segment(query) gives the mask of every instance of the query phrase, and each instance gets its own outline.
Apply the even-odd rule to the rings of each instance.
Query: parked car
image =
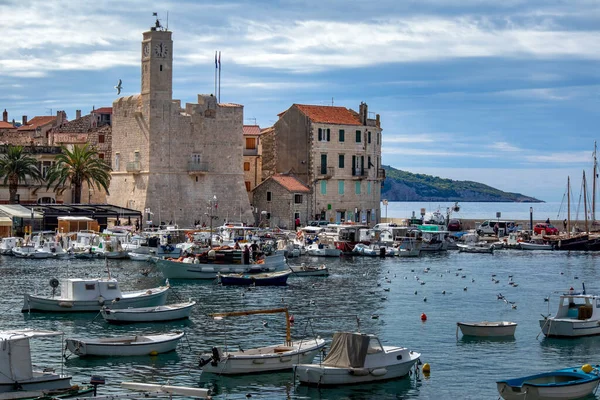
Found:
[[[541,234],[543,230],[548,235],[555,235],[559,233],[558,229],[552,225],[547,223],[539,223],[535,225],[534,230],[535,234]]]
[[[324,227],[328,225],[329,223],[328,221],[324,220],[312,220],[314,221],[309,221],[308,226],[320,227]]]
[[[450,219],[450,220],[447,227],[448,231],[461,231],[463,230],[462,223],[460,219]]]

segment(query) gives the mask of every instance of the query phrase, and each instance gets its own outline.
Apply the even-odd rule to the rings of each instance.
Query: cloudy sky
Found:
[[[560,201],[566,191],[567,176],[571,176],[573,195],[579,196],[583,169],[591,177],[593,147],[599,130],[600,86],[600,3],[596,0],[380,0],[376,1],[328,0],[206,0],[200,1],[0,0],[2,27],[0,39],[0,108],[9,111],[9,119],[21,120],[21,116],[48,115],[64,109],[71,120],[79,108],[86,114],[94,107],[110,106],[117,96],[113,86],[122,78],[124,95],[140,92],[140,56],[142,34],[154,23],[153,11],[163,22],[174,34],[174,98],[193,103],[197,94],[214,92],[214,50],[221,50],[222,71],[221,100],[245,105],[245,123],[271,127],[279,113],[294,103],[343,106],[356,109],[361,101],[368,103],[370,112],[380,114],[383,128],[383,163],[400,169],[454,179],[479,181],[507,191],[524,193],[547,201]]]

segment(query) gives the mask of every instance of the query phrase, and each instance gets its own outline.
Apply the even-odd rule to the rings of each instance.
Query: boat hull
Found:
[[[169,260],[161,259],[157,261],[157,266],[165,278],[172,279],[213,279],[217,278],[218,274],[239,273],[246,273],[254,271],[272,271],[281,270],[286,268],[286,262],[283,252],[279,252],[265,258],[263,264],[211,264],[198,264],[178,262]]]
[[[489,322],[467,323],[458,322],[457,325],[464,336],[485,337],[497,337],[514,336],[517,325],[515,322]]]
[[[34,376],[30,379],[22,380],[18,382],[21,389],[19,390],[28,391],[55,390],[67,389],[71,387],[71,376],[65,375],[59,375],[52,373],[45,373],[34,371]],[[0,385],[0,399],[7,398],[14,398],[8,393],[14,393],[15,389],[15,383],[4,383]]]
[[[554,246],[550,244],[540,244],[534,243],[521,242],[519,245],[520,249],[525,250],[553,250]]]
[[[256,349],[247,350],[243,352],[225,352],[222,358],[217,362],[210,362],[201,367],[204,372],[228,375],[255,373],[286,370],[292,369],[295,364],[310,363],[319,352],[325,345],[325,340],[321,339],[301,341],[292,342],[292,346],[279,345]],[[280,352],[276,349],[288,349],[293,347],[293,350]],[[201,357],[205,359],[210,358],[213,354],[206,354]]]
[[[525,377],[506,380],[497,382],[497,388],[501,397],[506,400],[521,400],[525,399],[542,400],[571,400],[583,398],[593,393],[600,382],[600,378],[593,369],[591,373],[584,373],[580,367],[574,367]]]
[[[219,275],[219,282],[223,285],[235,285],[248,286],[252,285],[257,286],[283,286],[287,285],[287,279],[292,274],[291,270],[270,273],[248,274],[233,274]]]
[[[139,308],[117,309],[102,308],[101,313],[104,319],[109,323],[122,324],[140,322],[156,322],[169,321],[189,318],[190,314],[195,302],[173,304],[164,306]]]
[[[290,266],[294,276],[328,276],[329,272],[328,268],[324,266],[317,267],[303,266]]]
[[[122,297],[118,300],[73,300],[55,297],[48,297],[25,294],[22,312],[28,312],[32,311],[41,312],[98,312],[105,305],[109,304],[111,308],[118,309],[160,306],[165,304],[169,287],[159,287],[144,291],[123,293]]]
[[[576,337],[600,335],[600,328],[599,321],[595,319],[591,320],[580,320],[547,318],[539,320],[540,326],[544,335],[548,337]]]
[[[139,337],[126,337],[107,339],[86,340],[70,339],[65,340],[67,349],[72,353],[80,357],[89,356],[135,356],[152,355],[174,351],[184,334],[180,332],[177,333],[152,336],[156,339],[145,341],[138,341]],[[147,337],[153,337],[149,334]]]
[[[407,357],[403,357],[404,362],[388,365],[372,367],[358,368],[343,368],[314,364],[299,364],[294,366],[294,374],[301,384],[312,386],[335,386],[357,384],[401,378],[407,375],[420,357],[419,353],[405,351]]]

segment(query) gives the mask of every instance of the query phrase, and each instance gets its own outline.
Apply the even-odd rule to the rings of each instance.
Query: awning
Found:
[[[0,226],[12,226],[13,224],[12,219],[9,217],[0,217]]]

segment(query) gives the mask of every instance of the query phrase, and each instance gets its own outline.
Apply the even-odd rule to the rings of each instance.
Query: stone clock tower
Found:
[[[170,101],[172,98],[172,87],[173,43],[170,31],[160,31],[153,27],[151,31],[144,32],[141,50],[142,57],[141,84],[141,94],[145,103],[151,100],[163,100]]]

